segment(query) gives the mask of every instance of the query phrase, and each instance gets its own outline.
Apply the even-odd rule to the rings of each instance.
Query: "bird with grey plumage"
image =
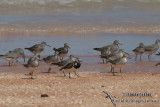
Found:
[[[15,52],[19,54],[19,57],[22,57],[25,63],[25,57],[26,57],[24,53],[24,50],[20,48],[17,48],[12,51],[8,51],[11,52]],[[18,63],[18,58],[17,61]]]
[[[15,52],[16,51],[13,51],[9,52],[4,55],[0,55],[0,59],[1,58],[8,61],[10,67],[13,63],[13,61],[17,60],[19,57],[19,53]]]
[[[56,53],[56,50],[59,54],[60,60],[63,60],[64,57],[67,56],[68,52],[70,47],[69,46],[67,42],[66,44],[65,42],[64,47],[61,47],[57,49],[58,48],[53,48],[53,49]]]
[[[119,59],[123,57],[124,54],[129,54],[123,51],[125,50],[121,49],[116,53],[113,53],[107,56],[100,56],[103,57],[106,61],[107,62],[113,60]]]
[[[109,60],[109,62],[111,65],[111,71],[114,77],[115,75],[114,70],[116,69],[114,68],[119,68],[120,70],[121,76],[122,74],[122,70],[121,69],[125,66],[127,62],[127,58],[129,58],[130,59],[127,54],[124,54],[122,58],[114,60]]]
[[[142,43],[140,43],[138,47],[137,47],[133,50],[132,50],[135,54],[136,55],[135,60],[136,61],[137,60],[137,56],[140,55],[140,61],[142,61],[141,56],[142,58],[142,56],[145,51],[144,44]]]
[[[59,58],[58,54],[60,54],[56,51],[54,55],[50,55],[45,58],[41,59],[48,65],[49,65],[48,73],[52,72],[51,71],[51,66],[53,66],[52,63],[58,63],[59,62]]]
[[[24,64],[22,65],[30,71],[28,75],[32,76],[31,77],[31,79],[35,79],[33,78],[34,74],[36,77],[36,72],[39,66],[39,61],[42,61],[40,59],[40,55],[37,54],[35,55],[28,60],[27,64]]]
[[[110,48],[106,48],[108,49],[102,49],[101,51],[101,55],[100,56],[104,64],[105,60],[105,57],[109,56],[111,53]]]
[[[145,52],[147,55],[148,53],[148,59],[151,60],[151,55],[155,53],[156,53],[159,48],[159,44],[160,40],[158,39],[157,39],[154,44],[146,46],[144,46]]]
[[[47,46],[52,47],[45,42],[41,42],[40,44],[36,44],[28,48],[24,48],[34,54],[40,54],[43,50],[44,52],[44,48]]]
[[[56,65],[60,67],[61,67],[69,63],[73,62],[78,58],[76,57],[75,56],[71,54],[69,57],[69,59],[64,60],[60,61],[57,63],[52,63],[52,65]],[[62,71],[65,77],[67,75]]]
[[[82,61],[78,58],[76,58],[76,60],[66,64],[59,70],[63,72],[68,72],[69,74],[69,78],[71,78],[70,73],[73,72],[74,72],[74,74],[78,77],[80,76],[76,73],[77,69],[79,69],[81,67],[81,63]]]
[[[100,52],[104,49],[110,48],[111,53],[115,53],[119,48],[119,45],[123,45],[121,44],[120,44],[118,40],[116,40],[112,43],[114,44],[109,45],[99,48],[93,48],[95,49],[92,49]]]

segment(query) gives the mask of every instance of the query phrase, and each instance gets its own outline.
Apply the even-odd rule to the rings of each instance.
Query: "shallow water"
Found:
[[[105,46],[111,44],[115,40],[119,40],[120,43],[124,45],[120,45],[120,49],[123,49],[130,54],[134,54],[132,51],[133,49],[139,45],[139,43],[143,42],[145,46],[146,45],[150,45],[154,43],[156,39],[160,39],[159,35],[154,35],[126,34],[94,34],[90,35],[69,35],[65,36],[53,35],[33,35],[29,37],[22,35],[22,37],[20,37],[14,38],[14,35],[11,35],[6,38],[1,39],[0,42],[0,50],[1,50],[0,54],[4,54],[7,52],[16,48],[23,48],[29,47],[35,44],[39,43],[43,41],[48,42],[46,43],[52,46],[52,47],[46,47],[45,51],[41,53],[42,56],[46,55],[53,54],[53,47],[58,48],[63,46],[64,43],[68,43],[71,48],[68,54],[71,54],[79,56],[84,56],[99,55],[99,52],[92,50],[94,49],[92,48]],[[158,56],[153,55],[153,59],[158,60],[160,59]],[[33,54],[26,50],[25,51],[26,55],[31,55]],[[143,59],[147,60],[147,57],[148,56],[144,55]],[[88,62],[92,62],[92,59],[91,61]],[[93,61],[95,61],[94,58]]]

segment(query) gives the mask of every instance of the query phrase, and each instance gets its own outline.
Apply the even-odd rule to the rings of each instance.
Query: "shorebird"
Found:
[[[105,61],[107,62],[112,60],[116,60],[122,58],[124,54],[129,54],[123,51],[125,50],[121,49],[117,52],[119,53],[113,53],[107,56],[100,56],[102,57],[107,60]]]
[[[69,72],[69,78],[71,78],[70,75],[71,72],[74,72],[76,76],[80,77],[79,76],[76,72],[78,68],[79,69],[81,65],[80,61],[81,63],[81,61],[78,57],[75,61],[68,63],[61,68],[60,71],[65,72]]]
[[[49,72],[50,74],[51,68],[52,63],[58,63],[59,59],[58,52],[54,52],[56,53],[53,55],[47,56],[47,57],[42,59],[44,62],[50,66],[48,70],[48,74]]]
[[[106,57],[111,54],[110,48],[106,48],[108,49],[102,49],[101,51],[101,55],[100,56],[104,64],[105,57]]]
[[[27,64],[24,64],[22,65],[30,71],[28,75],[31,75],[31,79],[33,79],[34,72],[35,74],[37,69],[38,68],[40,59],[40,55],[37,54],[35,55],[29,59]]]
[[[36,44],[31,47],[27,48],[24,49],[31,51],[30,52],[34,54],[39,54],[44,50],[45,46],[47,46],[52,47],[47,44],[45,43],[47,42],[41,42],[41,44]]]
[[[115,76],[114,71],[115,68],[119,68],[120,70],[121,75],[122,75],[121,68],[122,68],[126,65],[127,61],[127,58],[129,58],[127,54],[124,54],[122,58],[114,60],[110,60],[109,63],[111,63],[111,71],[113,75],[114,76]]]
[[[137,56],[140,55],[140,60],[141,62],[141,58],[142,54],[145,52],[144,44],[142,43],[140,43],[138,47],[137,47],[133,50],[132,50],[135,54],[136,55],[135,60],[136,61],[137,60]]]
[[[4,54],[6,55],[0,55],[1,58],[8,61],[10,67],[13,63],[13,61],[17,60],[19,56],[19,53],[15,52],[10,52],[8,53]]]
[[[71,56],[70,54],[69,59],[63,60],[57,63],[52,63],[52,65],[56,65],[60,67],[64,66],[69,63],[74,62],[76,59],[76,57],[72,55]],[[65,77],[67,75],[62,71]]]
[[[17,48],[12,51],[9,52],[14,52],[19,53],[19,57],[22,57],[24,60],[25,63],[25,57],[24,50],[20,48]],[[18,60],[17,61],[18,63]]]
[[[67,42],[66,44],[65,42],[64,47],[58,48],[59,49],[53,48],[53,49],[56,53],[56,50],[59,54],[60,60],[63,60],[63,56],[64,58],[68,53],[68,49],[70,48]]]
[[[101,49],[105,49],[110,48],[111,53],[115,53],[119,48],[119,45],[123,45],[121,44],[120,44],[118,40],[116,40],[112,43],[114,44],[109,45],[99,48],[95,48],[92,50],[101,51],[103,50]]]
[[[160,40],[157,39],[155,43],[151,45],[147,46],[144,46],[145,50],[145,53],[148,54],[148,59],[151,59],[151,55],[157,52],[158,48],[159,48],[159,44],[158,44],[160,41]]]

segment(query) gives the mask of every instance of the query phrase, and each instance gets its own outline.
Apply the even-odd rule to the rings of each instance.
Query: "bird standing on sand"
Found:
[[[136,61],[137,60],[137,56],[140,55],[140,61],[142,61],[141,56],[142,58],[142,55],[145,51],[144,44],[142,43],[140,43],[138,47],[137,47],[133,50],[132,50],[135,54],[136,55],[135,60]]]
[[[80,61],[81,63],[81,61],[78,57],[75,61],[68,63],[61,68],[60,71],[67,72],[69,72],[69,78],[71,78],[70,75],[71,72],[74,72],[76,76],[80,77],[79,76],[76,72],[78,68],[79,69],[81,65]]]
[[[27,48],[24,49],[31,51],[30,52],[34,54],[39,54],[44,50],[45,46],[47,46],[52,47],[47,44],[45,43],[47,42],[41,42],[41,44],[36,44],[31,47]]]
[[[68,53],[68,49],[70,48],[67,42],[66,44],[65,42],[64,47],[58,48],[59,49],[53,48],[53,49],[56,53],[56,50],[59,54],[60,60],[63,60],[63,56],[64,58]]]
[[[57,63],[52,63],[52,65],[56,65],[60,67],[64,66],[69,63],[74,62],[76,59],[76,57],[72,55],[71,56],[70,54],[69,59],[63,60]],[[65,77],[67,75],[62,71]]]
[[[120,70],[121,75],[122,75],[121,68],[122,68],[126,65],[128,56],[127,54],[124,54],[122,58],[114,60],[110,60],[109,63],[111,63],[111,71],[113,75],[114,76],[115,76],[114,71],[115,68],[119,68]]]
[[[13,63],[13,61],[17,60],[19,56],[19,54],[20,53],[14,52],[10,51],[12,52],[7,53],[4,55],[0,55],[0,59],[1,58],[8,61],[10,67]]]
[[[24,50],[20,48],[17,48],[12,51],[9,52],[15,52],[19,53],[19,57],[22,57],[24,60],[25,63],[25,57]],[[17,61],[18,63],[18,60]]]
[[[144,46],[145,52],[147,55],[148,53],[148,59],[151,59],[151,55],[155,53],[156,53],[159,48],[159,44],[160,40],[157,39],[155,43],[155,44],[150,45],[148,46]]]
[[[23,64],[23,66],[28,69],[30,70],[28,71],[30,71],[28,75],[31,75],[31,79],[33,79],[34,72],[35,74],[37,69],[38,68],[40,59],[40,55],[37,54],[35,55],[29,59],[27,64]]]
[[[109,45],[99,48],[95,48],[92,50],[100,51],[101,53],[102,49],[104,49],[110,48],[111,53],[115,53],[119,48],[119,45],[123,45],[121,44],[120,44],[118,40],[116,40],[112,43],[114,44]]]
[[[48,70],[48,74],[49,72],[50,74],[51,68],[52,63],[58,63],[59,59],[58,52],[54,52],[56,53],[53,55],[47,56],[47,57],[42,59],[44,62],[50,66]]]

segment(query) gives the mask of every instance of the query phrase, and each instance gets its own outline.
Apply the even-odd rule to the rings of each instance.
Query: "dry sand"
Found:
[[[116,96],[115,100],[123,99],[134,100],[148,100],[160,99],[160,75],[158,74],[154,75],[150,74],[123,74],[121,77],[120,74],[115,74],[118,76],[113,76],[109,72],[108,74],[92,73],[79,73],[80,77],[77,77],[72,74],[73,79],[69,79],[67,74],[67,77],[63,77],[63,74],[38,74],[36,79],[30,80],[27,75],[21,74],[16,74],[8,73],[10,74],[0,73],[0,107],[114,107],[110,100],[106,96],[103,92],[104,90],[113,96]],[[159,107],[160,103],[159,102],[151,103],[120,103],[116,102],[117,107]],[[122,93],[146,93],[152,93],[152,97],[141,97],[143,98],[135,97],[124,97]],[[41,94],[47,94],[49,97],[41,97]]]

